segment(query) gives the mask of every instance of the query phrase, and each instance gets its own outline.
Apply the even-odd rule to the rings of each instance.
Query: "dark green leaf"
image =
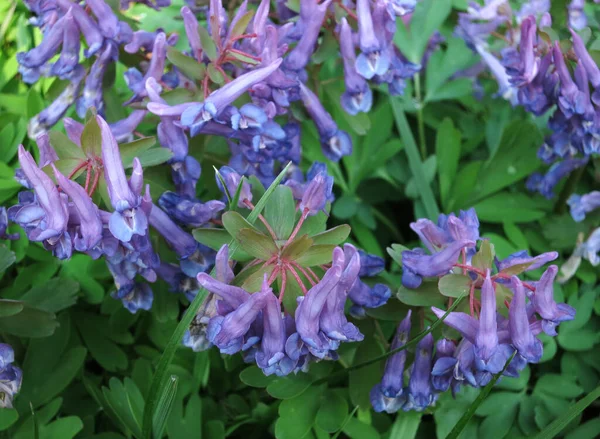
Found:
[[[348,404],[344,398],[334,391],[328,390],[323,397],[315,422],[316,426],[328,432],[333,433],[340,430],[348,414]]]
[[[199,63],[193,58],[185,55],[173,47],[167,47],[167,57],[171,63],[179,69],[187,77],[195,81],[200,81],[204,78],[206,70],[205,65]]]
[[[156,137],[145,137],[136,140],[132,142],[126,143],[119,145],[119,148],[124,168],[131,168],[133,165],[133,159],[137,157],[140,158],[142,155],[156,144]]]
[[[262,388],[266,387],[277,378],[273,376],[265,376],[262,370],[256,366],[250,366],[243,370],[240,374],[240,380],[247,385],[253,387]]]
[[[460,274],[449,274],[440,278],[438,284],[439,292],[445,296],[455,298],[465,294],[469,293],[472,280],[469,276]]]
[[[294,398],[300,395],[310,387],[313,380],[307,374],[299,374],[286,377],[280,377],[269,383],[266,389],[269,394],[274,398],[287,400],[288,399]]]
[[[0,273],[1,273],[11,266],[16,260],[16,254],[3,245],[0,245]]]
[[[25,293],[21,298],[22,301],[27,303],[31,306],[41,310],[55,313],[71,306],[76,303],[79,290],[79,284],[72,280],[64,278],[55,278],[43,284],[35,286]]]
[[[455,128],[451,118],[445,118],[438,128],[436,140],[436,155],[438,163],[438,175],[440,191],[440,196],[443,206],[447,209],[450,192],[458,167],[461,150],[461,132]]]
[[[279,439],[299,439],[304,438],[311,428],[313,424],[319,408],[320,407],[321,395],[323,391],[323,387],[313,386],[295,398],[284,400],[279,407],[279,417],[275,424],[275,436]]]
[[[400,286],[396,294],[398,299],[403,303],[410,306],[428,306],[444,307],[445,300],[444,296],[440,294],[437,281],[425,281],[416,289],[410,289],[403,286]]]

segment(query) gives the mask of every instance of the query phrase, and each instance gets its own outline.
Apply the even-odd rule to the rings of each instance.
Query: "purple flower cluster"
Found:
[[[40,242],[59,259],[67,259],[76,251],[86,253],[95,259],[103,256],[113,276],[117,290],[113,296],[123,301],[124,306],[133,313],[140,309],[149,310],[152,304],[153,295],[149,285],[136,279],[138,275],[147,282],[155,282],[159,274],[176,290],[190,293],[198,289],[194,287],[196,274],[210,268],[214,262],[214,253],[194,240],[190,234],[179,227],[171,218],[152,202],[148,185],[144,185],[143,169],[140,160],[134,158],[130,177],[126,176],[117,141],[110,127],[99,115],[95,119],[101,134],[101,155],[97,157],[88,149],[86,158],[66,176],[59,170],[61,164],[46,135],[39,136],[40,166],[21,145],[19,153],[23,185],[32,190],[19,193],[19,203],[7,209],[8,219],[22,226],[30,240]],[[151,227],[161,234],[179,258],[179,266],[162,263],[152,247],[149,235]],[[100,183],[104,181],[113,212],[101,210],[90,198]],[[225,205],[216,201],[196,206],[196,220],[206,222]],[[69,121],[66,125],[69,136],[80,145],[82,127]],[[86,169],[85,186],[74,180],[81,169]],[[56,181],[51,179],[44,167],[51,167]]]
[[[103,114],[104,105],[102,84],[109,65],[117,61],[120,47],[124,47],[126,51],[136,53],[140,46],[136,41],[140,39],[139,32],[134,33],[127,23],[120,20],[105,0],[88,0],[84,6],[70,0],[24,0],[25,4],[36,16],[30,20],[32,25],[39,27],[43,34],[43,39],[40,45],[28,51],[17,54],[20,72],[24,81],[31,84],[36,82],[43,76],[67,80],[68,84],[54,102],[31,120],[29,126],[29,134],[31,138],[36,138],[57,123],[71,105],[75,103],[78,115],[82,118],[90,107],[95,107],[99,113]],[[87,45],[83,51],[85,58],[95,58],[88,71],[80,61],[81,36]],[[162,0],[154,6],[165,6],[171,2]],[[122,6],[127,7],[129,2],[123,1]],[[53,62],[55,55],[59,55],[57,60]],[[129,132],[133,131],[135,124]]]
[[[217,255],[214,278],[202,272],[197,277],[199,284],[210,292],[184,339],[184,344],[198,351],[214,345],[223,353],[230,355],[241,351],[246,362],[256,362],[266,375],[275,374],[281,376],[307,369],[310,363],[326,359],[337,359],[337,350],[342,342],[360,341],[364,338],[356,326],[349,322],[344,313],[345,301],[358,282],[361,269],[361,256],[353,245],[346,244],[343,249],[338,247],[334,248],[332,265],[318,282],[298,299],[298,305],[294,316],[282,311],[281,305],[282,293],[277,298],[271,287],[266,275],[259,292],[249,292],[232,284],[234,275],[228,261],[228,246],[223,246]]]
[[[543,353],[543,344],[537,336],[542,332],[552,336],[557,335],[556,328],[560,323],[574,318],[576,310],[567,304],[554,302],[553,283],[558,271],[554,265],[547,268],[539,281],[530,283],[523,282],[515,274],[536,269],[557,258],[558,254],[553,252],[530,258],[526,252],[518,252],[501,261],[495,259],[496,273],[492,274],[491,268],[483,269],[471,265],[471,257],[464,251],[462,265],[457,261],[462,249],[467,250],[478,237],[476,216],[472,210],[458,216],[442,216],[438,226],[427,220],[421,220],[411,225],[434,255],[430,256],[418,254],[418,263],[427,259],[428,264],[413,263],[414,251],[403,251],[403,271],[410,271],[404,286],[415,287],[413,281],[418,276],[427,277],[459,274],[451,270],[454,266],[470,281],[469,306],[471,312],[450,312],[444,320],[445,324],[459,332],[463,339],[456,341],[441,339],[435,344],[431,334],[427,335],[417,344],[408,386],[404,386],[404,370],[407,357],[406,349],[395,353],[388,359],[382,382],[371,390],[371,401],[376,411],[423,410],[434,403],[440,393],[450,389],[455,395],[463,384],[478,388],[487,385],[496,373],[515,377],[529,363],[539,363]],[[411,325],[409,313],[399,326],[391,348],[396,350],[407,343]],[[444,310],[432,306],[433,313],[440,319],[445,315]],[[508,311],[498,309],[499,295],[503,298]],[[467,245],[460,238],[466,234],[472,239]],[[435,264],[439,269],[429,270]],[[409,268],[404,264],[411,261]]]
[[[14,360],[14,350],[9,344],[0,343],[0,408],[13,408],[13,399],[20,389],[22,381],[22,371],[13,364]]]
[[[537,173],[531,175],[527,183],[527,188],[551,199],[554,195],[554,187],[566,176],[575,170],[586,165],[590,156],[600,151],[600,132],[597,127],[599,96],[597,90],[600,85],[600,69],[587,50],[582,39],[575,31],[571,30],[574,54],[564,54],[557,40],[552,46],[538,34],[538,29],[550,26],[552,22],[549,12],[550,1],[530,1],[525,3],[517,16],[520,27],[508,27],[502,38],[510,44],[501,51],[501,60],[488,51],[487,40],[492,32],[497,32],[500,26],[510,22],[512,15],[507,1],[487,1],[485,6],[472,6],[468,13],[461,14],[456,32],[462,37],[471,48],[479,53],[499,84],[499,94],[516,105],[520,105],[538,117],[552,110],[548,125],[553,133],[546,138],[538,153],[539,159],[552,166],[545,174]],[[600,206],[599,197],[594,193],[582,196],[574,195],[568,200],[573,218],[577,221],[583,220],[586,214]],[[573,0],[569,6],[569,24],[572,29],[578,30],[586,26],[586,18],[583,12],[583,1]],[[572,75],[569,70],[569,58],[576,60]]]

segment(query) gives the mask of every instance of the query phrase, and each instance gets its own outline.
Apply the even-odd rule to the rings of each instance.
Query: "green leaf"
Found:
[[[472,265],[477,268],[483,270],[491,269],[494,263],[495,255],[496,257],[494,246],[489,240],[483,240],[480,248],[478,252],[473,256]]]
[[[109,331],[99,331],[98,328],[106,328],[108,325],[108,320],[105,316],[83,312],[79,312],[74,319],[85,344],[93,358],[105,369],[111,372],[126,369],[128,365],[128,359],[125,353],[115,342],[111,340]]]
[[[215,44],[207,29],[203,26],[198,26],[198,30],[201,42],[202,49],[206,55],[211,61],[215,60],[217,56],[217,52]]]
[[[533,261],[528,263],[518,264],[514,265],[501,270],[501,272],[512,276],[512,275],[516,275],[520,274],[528,269],[533,263]]]
[[[45,337],[52,335],[58,325],[55,314],[34,308],[26,304],[22,310],[18,313],[0,318],[0,330],[20,337],[30,337],[34,338]]]
[[[452,297],[456,298],[469,293],[472,280],[469,276],[460,274],[449,274],[440,278],[438,284],[439,292],[447,297]]]
[[[305,267],[309,267],[326,264],[331,262],[333,249],[335,248],[335,245],[313,245],[298,258],[296,260],[297,263]]]
[[[173,408],[173,405],[177,390],[178,377],[175,374],[170,377],[166,391],[162,393],[161,398],[159,401],[158,408],[154,415],[153,424],[154,437],[158,439],[162,438],[164,429],[165,429],[167,420]]]
[[[167,49],[167,57],[171,63],[179,69],[187,77],[195,81],[200,81],[204,78],[206,71],[205,65],[199,63],[193,58],[184,54],[173,47],[169,46]]]
[[[436,30],[438,30],[451,12],[451,0],[424,0],[418,3],[413,14],[408,29],[402,20],[397,20],[397,28],[394,37],[394,41],[406,57],[413,63],[420,63],[430,38]]]
[[[67,439],[72,439],[83,429],[84,425],[81,419],[76,416],[65,416],[67,417],[62,417],[45,426],[40,426],[40,439],[52,439],[56,438]]]
[[[479,395],[463,415],[448,435],[446,439],[454,439],[458,438],[474,414],[489,394],[500,377],[504,372],[516,354],[516,351],[507,361],[503,369],[500,373],[494,375],[490,382],[481,390]]]
[[[38,407],[50,401],[62,392],[75,378],[83,366],[87,353],[86,349],[80,346],[77,346],[67,351],[62,355],[61,362],[51,372],[48,376],[46,381],[42,383],[35,383],[37,387],[33,388],[25,380],[23,385],[22,396],[28,395],[30,397],[34,407]]]
[[[81,145],[81,152],[85,159],[87,155],[94,156],[101,156],[102,140],[102,136],[100,128],[95,117],[89,117],[85,125],[80,139]],[[72,151],[72,146],[69,147]],[[60,143],[64,143],[64,140]]]
[[[380,436],[378,432],[373,426],[366,423],[354,417],[350,417],[343,427],[342,430],[349,438],[354,439],[380,439]]]
[[[124,383],[114,377],[109,380],[109,387],[102,387],[102,393],[109,407],[122,424],[138,438],[141,438],[141,420],[144,407],[144,401],[142,396],[134,382],[129,378],[125,378]]]
[[[278,239],[284,240],[288,238],[293,230],[295,217],[296,207],[291,188],[284,186],[279,186],[275,191],[265,207],[264,217],[270,225]]]
[[[281,253],[281,256],[290,260],[295,260],[307,251],[314,245],[314,241],[306,235],[303,235],[293,240]]]
[[[346,194],[340,197],[333,203],[332,210],[333,215],[340,219],[348,219],[352,217],[357,214],[359,203],[358,199],[355,196]]]
[[[422,306],[431,307],[429,306],[443,307],[445,302],[444,296],[440,294],[437,281],[425,281],[417,288],[412,290],[401,285],[396,294],[397,298],[403,303],[410,306]]]
[[[284,400],[279,407],[279,417],[275,424],[275,436],[279,439],[302,439],[311,429],[320,406],[321,396],[323,390],[323,386],[319,387],[315,386],[310,388],[295,398]]]
[[[545,394],[567,399],[572,399],[578,397],[583,393],[583,389],[574,382],[570,380],[566,377],[558,374],[544,374],[537,381],[534,392],[541,392]]]
[[[565,436],[565,439],[592,439],[600,437],[600,418],[596,418],[588,421],[579,426],[570,432]]]
[[[207,296],[207,291],[201,288],[198,293],[182,317],[171,337],[162,354],[152,381],[144,410],[143,419],[143,425],[141,438],[146,439],[150,439],[154,414],[160,397],[164,392],[167,385],[168,377],[168,369],[174,358],[176,352],[180,345],[183,336]],[[291,163],[290,161],[285,167],[260,199],[248,217],[248,222],[251,224],[255,222],[267,203],[270,197],[285,176]],[[237,241],[231,241],[230,246],[231,255],[235,252],[238,247]],[[214,268],[211,274],[214,275]]]
[[[16,254],[3,245],[0,245],[0,273],[4,272],[8,268],[16,261]]]
[[[64,134],[58,131],[50,131],[48,134],[50,143],[60,160],[71,159],[86,160],[87,157],[82,149],[74,143]],[[88,130],[86,140],[93,143],[94,139],[90,129],[86,126],[83,132],[86,133],[86,129]],[[83,133],[81,138],[83,139]]]
[[[71,279],[61,278],[54,278],[43,284],[35,286],[25,293],[21,298],[22,301],[27,303],[31,306],[41,310],[55,313],[71,306],[75,304],[77,300],[77,295],[79,291],[79,284]]]
[[[399,98],[392,98],[391,101],[393,112],[395,116],[396,124],[402,138],[408,158],[409,166],[424,205],[427,217],[433,220],[437,220],[439,212],[431,187],[426,181],[424,168],[414,138],[400,102]],[[431,4],[432,0],[426,0],[428,1],[419,3],[420,6],[426,3]],[[447,3],[447,0],[439,0],[440,3]],[[440,11],[445,7],[439,7]]]
[[[598,398],[600,398],[600,387],[599,386],[575,404],[570,407],[569,409],[556,419],[541,432],[534,437],[534,439],[552,439],[557,435],[574,419]]]
[[[476,410],[475,414],[479,416],[490,416],[500,411],[510,410],[514,407],[518,406],[522,396],[522,393],[510,392],[494,392],[487,397]]]
[[[266,376],[261,369],[256,366],[250,366],[243,370],[240,374],[240,380],[247,385],[253,387],[261,388],[265,388],[272,382],[277,378],[273,376]]]
[[[19,313],[23,310],[24,306],[22,302],[10,300],[0,299],[0,318],[11,316]]]
[[[244,228],[239,231],[236,237],[242,247],[247,253],[256,258],[267,261],[273,255],[277,254],[278,249],[274,241],[269,237],[253,229],[248,228]]]
[[[447,210],[450,191],[457,172],[461,151],[461,131],[455,128],[451,118],[445,118],[438,128],[436,139],[436,154],[438,165],[438,176],[440,192],[440,196],[442,204]]]
[[[534,172],[540,165],[537,155],[537,150],[543,139],[539,130],[533,123],[521,120],[515,120],[507,126],[503,133],[502,138],[495,154],[491,156],[482,168],[475,187],[475,191],[471,202],[482,199],[520,180]],[[517,223],[503,207],[502,212],[504,218],[508,217]]]
[[[207,73],[211,81],[219,85],[223,84],[225,82],[225,78],[220,70],[217,69],[213,63],[209,63],[207,67]]]
[[[389,439],[413,439],[415,438],[421,422],[422,413],[411,411],[410,412],[398,413],[398,414],[391,430]]]
[[[345,399],[336,392],[329,389],[324,395],[315,421],[315,425],[331,434],[341,429],[344,422],[348,414],[348,404]]]
[[[166,148],[156,147],[147,150],[141,153],[138,158],[140,162],[143,167],[150,167],[165,163],[172,158],[173,152]]]
[[[151,148],[156,144],[156,137],[144,137],[131,142],[119,145],[119,148],[124,168],[131,168],[133,165],[133,159],[137,157],[140,158],[140,156]]]
[[[223,245],[227,244],[231,241],[232,237],[226,229],[220,229],[199,228],[193,230],[192,233],[195,239],[199,242],[214,250],[218,251]],[[247,261],[253,259],[253,257],[249,255],[241,249],[238,248],[232,255],[230,252],[230,258],[237,261]]]
[[[8,408],[2,408],[0,411],[0,431],[3,431],[7,429],[17,421],[19,417],[17,410]]]
[[[230,37],[229,37],[231,41],[237,37],[243,34],[247,28],[251,20],[254,15],[254,11],[251,10],[244,13],[230,30]]]
[[[381,368],[380,364],[374,363],[365,367],[351,371],[349,374],[349,391],[352,404],[361,408],[366,409],[370,408],[370,400],[369,395],[370,391],[381,379]],[[369,321],[369,327],[370,331],[364,331],[366,336],[364,341],[358,345],[354,359],[352,364],[359,364],[365,361],[381,355],[384,351],[382,347],[373,336],[375,329],[373,323]]]
[[[398,244],[392,244],[390,248],[389,246],[386,250],[390,257],[401,267],[402,267],[402,252],[405,251],[409,250],[408,248],[402,245]]]
[[[294,398],[302,394],[311,386],[312,380],[310,376],[305,374],[301,374],[285,377],[280,377],[269,383],[266,389],[271,396],[278,399],[285,399],[283,400]]]
[[[542,210],[535,207],[529,196],[523,193],[514,193],[502,192],[482,200],[473,206],[476,210],[480,220],[492,223],[503,223],[506,218],[510,218],[513,223],[522,223],[531,222],[542,218],[548,215]]]
[[[237,237],[242,229],[256,229],[250,222],[237,212],[230,211],[222,214],[222,221],[225,228],[233,238]]]
[[[337,226],[324,232],[314,235],[311,238],[315,245],[340,245],[346,240],[349,235],[351,231],[351,227],[345,224],[343,225]]]

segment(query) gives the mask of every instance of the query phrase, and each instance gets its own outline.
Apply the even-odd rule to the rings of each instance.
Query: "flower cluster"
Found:
[[[78,158],[74,164],[72,158],[65,160],[58,157],[46,133],[37,138],[41,162],[37,165],[30,153],[21,146],[18,153],[21,167],[18,177],[22,184],[33,191],[21,191],[18,204],[7,209],[8,219],[22,226],[30,240],[40,242],[59,259],[67,259],[76,251],[86,253],[94,258],[104,257],[113,276],[117,290],[114,296],[123,301],[124,306],[133,313],[141,309],[150,309],[153,298],[150,286],[135,279],[137,275],[151,283],[156,281],[158,275],[166,272],[152,246],[149,235],[151,226],[162,235],[179,257],[182,272],[192,278],[212,265],[213,252],[196,242],[191,235],[183,230],[158,207],[153,205],[148,185],[144,185],[143,168],[139,159],[134,158],[131,164],[131,176],[127,177],[118,144],[110,126],[100,116],[96,116],[84,127],[70,120],[64,124],[73,143],[71,154]],[[90,145],[81,143],[83,130],[97,129],[101,139],[98,151]],[[223,207],[222,203],[214,200],[209,208],[203,205],[197,206],[197,212],[205,222],[211,219],[213,212]],[[91,198],[98,189],[106,192],[106,204],[113,212],[100,209]],[[55,181],[49,176],[53,173]]]
[[[337,359],[336,351],[342,342],[360,341],[364,338],[356,326],[349,322],[344,314],[344,306],[349,293],[357,283],[361,265],[360,255],[352,245],[346,244],[344,248],[336,247],[333,251],[331,267],[327,269],[321,279],[311,279],[312,287],[298,298],[295,316],[282,311],[281,303],[284,297],[287,267],[283,268],[283,281],[279,290],[279,296],[275,295],[271,286],[276,277],[265,273],[259,291],[251,292],[232,284],[234,275],[228,261],[228,246],[223,246],[217,255],[214,278],[202,272],[197,277],[199,283],[211,293],[184,339],[184,343],[198,350],[214,345],[223,353],[230,355],[242,351],[246,362],[256,362],[266,375],[275,374],[281,376],[302,370],[306,371],[310,363],[326,359]]]
[[[22,371],[12,363],[15,361],[13,348],[7,344],[0,343],[0,408],[12,408],[14,396],[19,392],[22,380]]]
[[[598,97],[596,89],[600,86],[600,69],[587,50],[583,40],[573,29],[580,31],[586,24],[582,1],[574,0],[569,5],[569,24],[571,28],[573,51],[564,54],[558,40],[551,44],[543,29],[553,24],[549,13],[550,1],[531,1],[526,3],[516,16],[521,27],[510,27],[512,15],[508,1],[489,1],[483,7],[475,6],[460,17],[457,33],[462,36],[470,47],[479,53],[499,84],[499,94],[538,117],[552,110],[548,125],[553,133],[546,138],[538,153],[541,160],[551,166],[545,175],[538,173],[531,175],[527,184],[528,188],[550,199],[554,196],[554,188],[560,180],[575,170],[587,164],[589,157],[600,150],[600,133],[597,128]],[[574,195],[568,200],[573,218],[577,221],[584,220],[585,214],[600,206],[599,197],[595,192],[584,196]],[[506,33],[501,37],[510,44],[502,50],[499,59],[488,51],[487,39],[493,31],[496,36],[499,26],[507,24]],[[575,60],[573,76],[569,70],[569,60]]]
[[[454,394],[464,385],[479,387],[487,385],[496,373],[515,377],[529,363],[539,363],[543,353],[543,344],[537,336],[542,332],[555,337],[557,324],[574,318],[575,310],[567,304],[554,302],[553,283],[558,271],[556,265],[549,266],[538,282],[524,282],[517,275],[539,268],[558,257],[555,251],[530,258],[525,251],[515,253],[502,261],[494,257],[492,244],[484,240],[479,251],[474,253],[475,241],[479,239],[478,224],[474,210],[455,215],[441,215],[437,225],[428,220],[422,219],[410,225],[433,255],[426,255],[421,251],[403,251],[402,256],[404,274],[402,283],[409,288],[415,288],[426,278],[436,277],[442,294],[457,285],[467,289],[469,301],[468,312],[449,312],[443,323],[457,331],[461,339],[442,338],[435,345],[431,333],[422,338],[416,346],[414,362],[410,369],[408,386],[404,387],[404,370],[407,357],[407,350],[401,350],[388,359],[383,379],[371,392],[371,401],[376,411],[423,410],[434,403],[439,393],[451,389]],[[399,325],[391,350],[399,348],[407,343],[411,325],[410,312]],[[443,310],[432,306],[434,316],[441,318],[447,313]],[[506,309],[499,308],[497,303],[504,303]]]
[[[35,138],[57,123],[75,102],[78,116],[84,117],[88,108],[94,107],[103,115],[104,104],[102,84],[110,64],[117,62],[120,48],[130,53],[137,53],[140,47],[145,47],[154,43],[154,38],[149,38],[148,33],[143,31],[133,32],[129,24],[121,20],[104,0],[88,0],[84,6],[70,0],[24,0],[25,4],[36,16],[30,20],[32,25],[39,27],[43,34],[42,43],[28,52],[22,52],[17,55],[19,70],[24,82],[32,84],[36,82],[42,77],[55,77],[69,82],[54,102],[32,119],[29,124],[29,133],[31,138]],[[128,131],[129,135],[144,116],[146,112],[135,112],[131,119],[123,123],[132,125]],[[81,41],[82,37],[86,44],[83,53],[84,57],[95,59],[88,70],[80,60]],[[143,2],[154,7],[170,5],[170,0],[162,0],[153,5],[148,2]],[[129,1],[121,1],[121,7],[125,8],[129,6]],[[162,72],[164,65],[164,58],[161,65],[154,68]],[[162,44],[165,44],[165,35],[159,33],[162,37]],[[156,64],[161,60],[152,60],[150,64]],[[52,62],[56,55],[60,55],[56,61]]]

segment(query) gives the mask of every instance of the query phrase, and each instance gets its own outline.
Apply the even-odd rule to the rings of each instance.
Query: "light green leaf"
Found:
[[[455,128],[451,118],[445,118],[438,128],[436,139],[436,155],[438,163],[438,175],[440,191],[440,196],[442,201],[442,205],[446,208],[448,207],[448,200],[450,192],[458,167],[461,151],[461,131]]]
[[[460,274],[449,274],[440,278],[438,284],[439,292],[447,297],[452,297],[456,298],[469,293],[472,280],[469,276]]]
[[[239,242],[242,248],[250,255],[263,260],[267,260],[278,252],[278,249],[272,238],[261,233],[254,229],[246,228],[242,228],[236,236],[236,238]]]

